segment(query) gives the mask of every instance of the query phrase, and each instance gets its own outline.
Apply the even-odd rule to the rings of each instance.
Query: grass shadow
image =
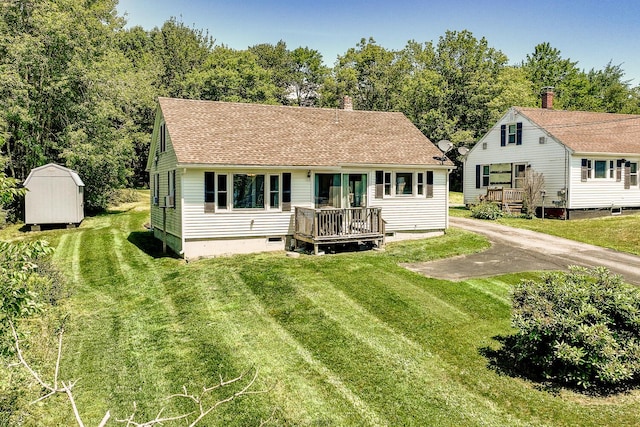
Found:
[[[155,238],[152,231],[134,231],[129,233],[127,240],[148,255],[154,258],[170,258],[179,259],[180,257],[168,248],[166,253],[163,253],[162,248],[162,242]]]

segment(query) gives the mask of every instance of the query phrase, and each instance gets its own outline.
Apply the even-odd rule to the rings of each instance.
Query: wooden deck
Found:
[[[481,200],[496,203],[501,206],[502,210],[509,213],[520,213],[522,212],[524,197],[524,190],[519,188],[507,188],[498,187],[494,188],[488,188],[486,195],[485,194]]]
[[[294,240],[314,244],[314,253],[318,254],[319,245],[328,244],[358,242],[372,242],[379,246],[383,245],[384,237],[384,225],[380,208],[315,209],[295,207]]]

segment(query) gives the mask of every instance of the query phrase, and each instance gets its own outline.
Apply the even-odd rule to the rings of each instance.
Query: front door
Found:
[[[343,174],[343,194],[345,198],[345,206],[353,208],[366,207],[367,205],[367,174]]]

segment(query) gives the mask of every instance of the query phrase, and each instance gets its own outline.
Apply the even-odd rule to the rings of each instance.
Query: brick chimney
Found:
[[[552,87],[544,87],[542,90],[542,103],[541,107],[544,109],[553,109],[554,88]]]
[[[348,111],[353,111],[353,105],[351,97],[345,95],[342,100],[342,109]]]

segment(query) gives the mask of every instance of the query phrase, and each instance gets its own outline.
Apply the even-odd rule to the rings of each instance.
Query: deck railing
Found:
[[[351,240],[355,241],[365,239],[384,239],[384,224],[381,213],[381,208],[311,209],[313,208],[295,207],[295,222],[294,227],[296,239],[312,243],[323,243],[340,241],[345,242]]]
[[[488,188],[483,200],[499,204],[503,211],[511,213],[520,213],[522,210],[524,199],[524,189],[518,188],[503,188],[500,187],[496,188]]]
[[[486,201],[502,203],[522,203],[524,199],[524,190],[517,188],[488,188],[485,198]]]

